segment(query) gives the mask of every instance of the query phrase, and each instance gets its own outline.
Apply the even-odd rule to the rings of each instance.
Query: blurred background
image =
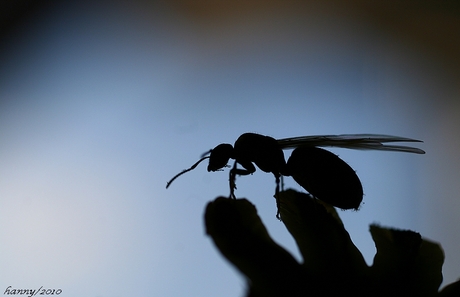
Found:
[[[420,232],[426,238],[441,243],[445,251],[444,286],[460,277],[460,157],[460,7],[452,1],[131,1],[7,1],[1,4],[0,71],[0,293],[10,286],[21,289],[37,288],[62,289],[61,296],[243,296],[246,280],[219,254],[204,231],[203,214],[206,203],[221,195],[228,195],[228,170],[208,174],[205,163],[176,180],[167,191],[164,186],[172,176],[196,162],[201,154],[221,143],[233,143],[243,132],[254,132],[278,138],[319,134],[376,133],[402,136],[425,140],[417,146],[427,151],[426,155],[336,149],[332,150],[356,170],[364,186],[364,203],[359,212],[341,211],[345,226],[370,265],[376,250],[367,228],[372,223]],[[254,175],[237,178],[237,196],[249,198],[256,206],[272,237],[301,260],[296,246],[282,223],[275,218],[274,177],[259,170]],[[285,178],[285,187],[302,190],[291,178]]]

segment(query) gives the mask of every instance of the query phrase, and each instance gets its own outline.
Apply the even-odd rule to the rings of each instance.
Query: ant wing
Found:
[[[422,141],[409,138],[388,135],[372,134],[343,134],[341,135],[325,135],[305,136],[281,139],[277,140],[279,146],[283,149],[295,148],[299,146],[335,147],[338,147],[351,149],[374,150],[396,151],[422,154],[426,153],[422,150],[414,147],[395,145],[386,145],[382,143],[391,142],[422,142]]]

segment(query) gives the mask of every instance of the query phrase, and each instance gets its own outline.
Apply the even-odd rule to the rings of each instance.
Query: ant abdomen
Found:
[[[332,152],[316,147],[301,146],[295,149],[288,160],[287,165],[289,171],[294,180],[315,197],[325,202],[342,209],[358,209],[363,199],[363,189],[360,181],[354,170],[345,162]]]

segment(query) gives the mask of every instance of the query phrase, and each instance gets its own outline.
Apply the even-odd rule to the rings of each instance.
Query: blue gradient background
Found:
[[[217,196],[228,194],[228,172],[208,173],[204,164],[175,181],[167,191],[164,185],[175,174],[195,163],[201,154],[222,142],[233,143],[243,132],[255,132],[278,138],[318,134],[367,133],[393,134],[425,140],[419,147],[427,151],[426,155],[333,149],[360,175],[366,193],[360,212],[339,212],[348,230],[370,265],[375,249],[367,227],[372,223],[418,231],[426,238],[442,243],[446,256],[444,268],[445,285],[460,277],[460,198],[460,137],[459,29],[460,25],[457,12],[423,6],[370,5],[363,2],[313,1],[300,5],[289,2],[235,2],[231,5],[208,2],[174,1],[167,5],[159,2],[69,2],[35,7],[3,31],[0,68],[0,293],[7,288],[61,288],[64,296],[242,296],[246,281],[223,259],[205,234],[202,215],[206,204]],[[238,178],[238,197],[247,197],[255,204],[272,237],[300,259],[297,248],[284,226],[275,218],[276,208],[272,197],[275,184],[272,176],[258,171],[253,176]],[[288,178],[285,187],[301,188]]]

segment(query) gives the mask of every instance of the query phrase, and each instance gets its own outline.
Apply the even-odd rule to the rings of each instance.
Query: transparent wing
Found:
[[[394,151],[422,154],[426,153],[423,150],[409,146],[395,145],[386,145],[383,143],[394,142],[423,142],[423,141],[397,136],[373,134],[343,134],[341,135],[325,135],[305,136],[281,139],[277,140],[280,148],[284,149],[295,148],[299,146],[335,147],[338,147],[351,149],[374,150]]]

